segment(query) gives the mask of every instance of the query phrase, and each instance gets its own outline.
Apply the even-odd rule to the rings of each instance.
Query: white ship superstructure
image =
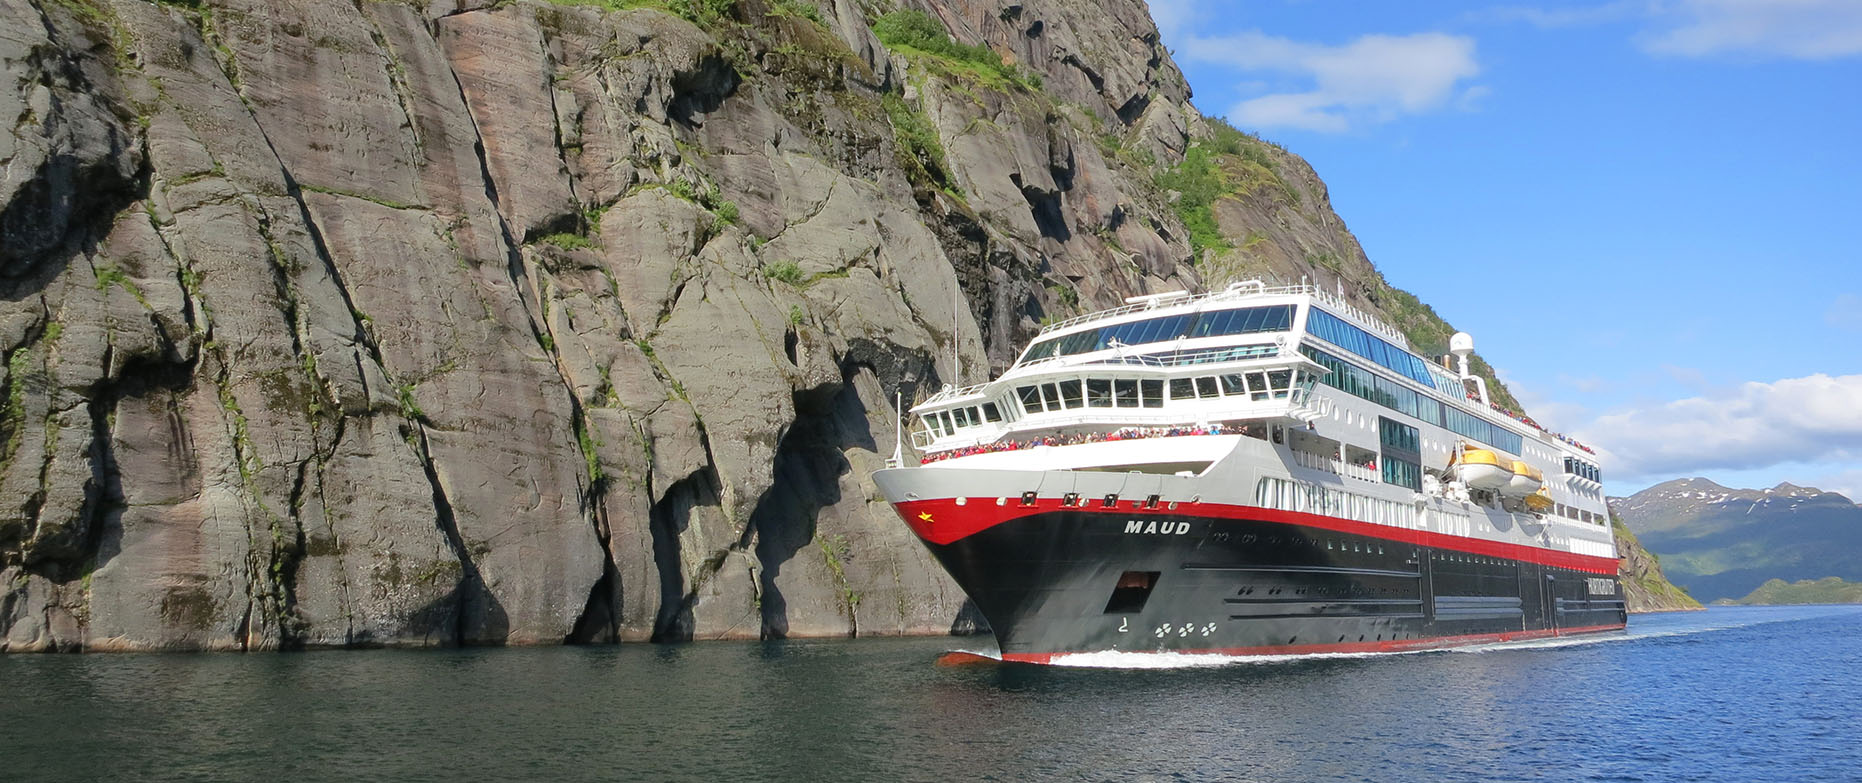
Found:
[[[1483,382],[1466,370],[1472,340],[1456,334],[1449,356],[1432,360],[1416,354],[1400,332],[1338,297],[1310,286],[1271,287],[1252,281],[1200,296],[1180,292],[1133,298],[1123,307],[1061,321],[1044,328],[1011,368],[989,383],[943,391],[911,409],[922,466],[884,470],[874,477],[920,536],[963,582],[990,579],[958,552],[973,534],[1018,520],[1046,519],[1034,541],[1063,539],[1101,514],[1132,518],[1124,532],[1144,531],[1147,520],[1202,537],[1194,547],[1226,547],[1221,571],[1282,571],[1270,594],[1343,591],[1355,597],[1314,601],[1274,598],[1288,616],[1361,619],[1358,626],[1391,631],[1388,643],[1454,637],[1621,627],[1614,544],[1594,457],[1587,448],[1494,407]],[[997,613],[1042,616],[1028,655],[1047,655],[1057,647],[1103,646],[1058,632],[1054,599],[1010,590]],[[1069,580],[1115,580],[1114,594],[1149,593],[1169,569],[1117,571],[1117,555]],[[1281,564],[1266,570],[1262,545],[1283,537],[1222,522],[1271,518],[1290,525],[1286,541],[1324,551],[1275,555]],[[1288,574],[1317,570],[1356,575],[1350,583],[1306,585]],[[1226,600],[1241,621],[1254,588],[1250,583]],[[1385,543],[1412,553],[1380,570],[1358,561],[1388,559]],[[1491,595],[1480,580],[1520,579],[1521,587]],[[1118,649],[1130,627],[1121,632],[1080,636]],[[1382,588],[1377,580],[1399,572],[1417,583]],[[1391,619],[1412,616],[1428,630],[1414,631]],[[1352,535],[1321,539],[1311,531],[1334,528]],[[1204,569],[1188,554],[1180,570]]]

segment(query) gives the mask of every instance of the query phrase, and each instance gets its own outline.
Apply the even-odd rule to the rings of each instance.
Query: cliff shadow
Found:
[[[796,393],[797,419],[778,446],[772,486],[752,514],[752,526],[757,535],[756,555],[762,566],[759,586],[764,639],[786,638],[790,627],[789,607],[778,581],[786,564],[817,542],[819,513],[842,502],[841,479],[854,470],[844,451],[852,447],[878,451],[870,425],[867,406],[861,399],[852,376],[872,369],[857,366],[843,372],[843,381],[831,395]]]

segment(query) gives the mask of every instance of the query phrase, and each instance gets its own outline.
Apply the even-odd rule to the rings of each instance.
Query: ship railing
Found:
[[[1296,463],[1307,468],[1335,474],[1342,474],[1343,461],[1334,459],[1328,456],[1293,448],[1292,453]]]
[[[1340,461],[1343,468],[1342,475],[1371,483],[1379,483],[1381,478],[1376,469],[1361,465]]]
[[[1071,366],[1084,367],[1103,367],[1109,365],[1120,365],[1159,368],[1167,368],[1275,357],[1294,353],[1286,345],[1250,345],[1218,347],[1141,355],[1105,357],[1083,361]],[[1015,367],[1016,371],[1024,371],[1044,364],[1062,362],[1072,356],[1054,356],[1030,361]]]
[[[1262,296],[1308,294],[1318,291],[1313,285],[1299,285],[1274,287],[1237,285],[1222,290],[1197,295],[1163,299],[1153,299],[1089,313],[1062,320],[1043,327],[1038,334],[1045,334],[1088,322],[1136,312],[1224,299],[1235,299]]]
[[[990,384],[986,382],[960,388],[946,387],[912,409],[915,411],[927,406],[948,400],[969,396],[980,392]]]

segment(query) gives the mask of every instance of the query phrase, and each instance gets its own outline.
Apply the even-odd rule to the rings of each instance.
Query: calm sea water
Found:
[[[809,641],[583,648],[236,655],[0,656],[0,780],[520,780],[1243,780],[1854,781],[1862,778],[1862,607],[1718,608],[1707,612],[1633,617],[1630,632],[1603,641],[1535,643],[1462,651],[1221,663],[1181,659],[1174,668],[939,667],[933,663],[943,650],[987,643],[976,639]]]

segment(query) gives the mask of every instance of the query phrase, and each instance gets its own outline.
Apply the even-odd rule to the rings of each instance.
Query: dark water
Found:
[[[940,651],[979,640],[930,639],[698,644],[691,646],[239,655],[0,656],[0,778],[11,780],[590,779],[639,780],[1337,780],[1856,781],[1862,771],[1862,607],[1719,608],[1705,613],[1634,617],[1629,634],[1609,640],[1400,655],[1287,660],[1164,669],[1061,669],[933,666]]]

